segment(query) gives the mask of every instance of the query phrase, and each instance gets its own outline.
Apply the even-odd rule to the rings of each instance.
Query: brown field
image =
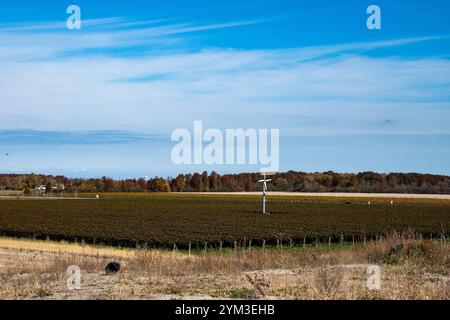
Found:
[[[190,255],[186,252],[173,251],[124,249],[57,242],[0,238],[0,299],[216,299],[220,298],[249,299],[450,299],[450,247],[447,241],[412,239],[394,235],[388,238],[366,244],[337,246],[309,246],[305,248],[281,248],[269,250],[240,248],[236,251],[198,253]],[[369,290],[366,285],[367,276],[365,264],[377,264],[381,269],[381,289]],[[81,269],[81,290],[69,290],[66,285],[66,270],[69,265],[78,265]],[[103,271],[106,263],[117,258],[125,267],[125,272],[108,276]]]
[[[381,203],[341,202],[269,200],[267,207],[271,214],[265,215],[260,214],[261,204],[259,199],[227,198],[211,198],[204,195],[186,195],[172,197],[166,194],[162,196],[135,196],[135,198],[103,195],[99,200],[88,199],[49,200],[10,200],[0,201],[0,235],[54,240],[81,241],[88,243],[133,247],[184,248],[201,249],[206,246],[210,248],[244,246],[250,243],[254,246],[274,245],[278,243],[292,243],[296,245],[314,242],[329,242],[364,241],[378,238],[383,235],[395,232],[406,233],[418,233],[427,238],[445,237],[450,236],[450,205],[438,204]]]

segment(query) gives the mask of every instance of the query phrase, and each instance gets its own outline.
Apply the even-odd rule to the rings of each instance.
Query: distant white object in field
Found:
[[[262,213],[265,214],[266,214],[266,196],[267,186],[267,182],[271,181],[271,179],[266,179],[266,173],[263,173],[263,175],[264,179],[260,180],[258,180],[258,183],[263,183],[263,187],[262,194],[263,195],[262,200]]]
[[[368,205],[371,205],[371,201],[368,201]]]
[[[391,199],[390,204],[393,205],[394,203],[393,199],[392,201]]]
[[[99,195],[96,195],[96,199],[99,199]]]

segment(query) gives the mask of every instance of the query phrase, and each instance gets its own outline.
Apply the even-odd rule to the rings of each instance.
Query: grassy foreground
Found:
[[[248,249],[221,253],[217,251],[192,255],[183,252],[142,249],[112,249],[107,247],[40,241],[0,238],[0,299],[214,299],[219,298],[252,299],[277,298],[284,299],[450,299],[450,247],[448,242],[414,239],[394,235],[381,240],[353,246],[338,247],[318,246],[299,250],[286,248],[276,250]],[[78,265],[81,270],[81,289],[69,290],[66,285],[67,277],[66,270],[69,265]],[[367,288],[368,264],[380,267],[380,289]],[[114,259],[120,261],[125,268],[124,272],[107,277],[103,270],[107,262]]]

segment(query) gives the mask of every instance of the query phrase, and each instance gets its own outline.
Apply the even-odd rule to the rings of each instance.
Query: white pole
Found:
[[[265,195],[265,191],[263,188],[263,200],[262,198],[263,212],[261,213],[265,214],[266,213],[265,206],[266,200]]]
[[[264,179],[257,181],[260,183],[262,183],[262,193],[263,191],[262,198],[262,213],[265,214],[266,214],[266,195],[267,185],[267,181],[269,181],[272,179],[267,180],[266,177],[265,173],[263,173],[263,175]]]

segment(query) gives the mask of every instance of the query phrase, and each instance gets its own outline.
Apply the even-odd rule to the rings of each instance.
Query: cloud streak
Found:
[[[29,60],[49,59],[81,52],[86,55],[86,50],[96,50],[95,54],[105,54],[111,49],[116,50],[137,47],[144,47],[148,49],[163,48],[170,48],[180,44],[182,35],[198,32],[240,27],[272,21],[268,19],[261,19],[209,24],[177,23],[167,23],[168,19],[162,19],[143,21],[137,21],[121,17],[114,17],[100,19],[82,20],[82,30],[67,30],[64,22],[48,22],[29,24],[6,24],[0,25],[0,59]]]
[[[101,145],[114,144],[133,143],[157,140],[159,138],[154,135],[136,133],[125,131],[80,131],[76,132],[64,131],[46,131],[24,130],[0,130],[0,145],[4,146],[9,145],[15,146],[22,145]]]
[[[188,23],[171,24],[164,20],[137,21],[116,17],[112,18],[88,20],[81,32],[55,31],[60,27],[51,23],[39,25],[3,25],[0,29],[0,64],[1,108],[0,129],[30,128],[34,130],[79,131],[116,130],[166,134],[175,128],[190,126],[194,120],[203,120],[207,125],[221,128],[232,127],[272,127],[283,128],[283,134],[422,133],[450,133],[447,119],[450,114],[450,60],[443,58],[423,58],[375,57],[364,54],[371,50],[446,40],[447,36],[414,37],[382,41],[350,43],[302,48],[262,50],[243,50],[220,48],[189,50],[184,34],[250,25],[269,21],[265,19],[199,25]],[[142,47],[164,48],[156,52],[150,51],[137,55],[122,55],[120,49]],[[392,120],[386,125],[386,119]]]

